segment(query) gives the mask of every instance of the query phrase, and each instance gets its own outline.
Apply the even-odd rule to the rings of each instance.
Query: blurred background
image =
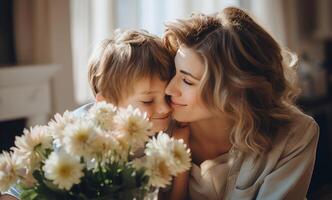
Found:
[[[228,6],[240,7],[250,12],[262,26],[266,28],[276,39],[279,43],[297,53],[300,59],[298,67],[300,82],[303,91],[298,103],[305,112],[314,117],[319,124],[321,129],[315,169],[309,192],[309,199],[332,199],[332,124],[332,1],[328,0],[55,0],[0,0],[0,150],[6,150],[13,145],[14,137],[22,133],[23,128],[46,123],[54,114],[74,109],[93,100],[87,79],[87,64],[89,56],[97,44],[111,35],[113,30],[117,28],[140,28],[161,36],[164,30],[164,23],[179,18],[184,18],[195,12],[214,13]]]

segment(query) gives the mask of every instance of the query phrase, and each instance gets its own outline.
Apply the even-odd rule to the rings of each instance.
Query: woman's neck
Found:
[[[230,132],[232,126],[232,122],[229,118],[223,117],[217,117],[213,118],[209,118],[204,120],[189,123],[190,126],[192,137],[196,139],[198,141],[210,143],[225,143],[229,142],[229,138]]]
[[[216,157],[229,151],[232,146],[230,139],[230,132],[232,125],[231,119],[218,117],[219,118],[211,118],[204,120],[199,121],[190,123],[190,140],[189,145],[192,151],[193,155],[193,159],[196,164],[199,164],[205,160],[212,159]]]

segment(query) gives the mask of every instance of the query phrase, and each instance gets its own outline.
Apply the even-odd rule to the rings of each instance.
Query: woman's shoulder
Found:
[[[311,141],[318,138],[319,134],[319,127],[314,118],[305,113],[298,108],[296,107],[292,107],[289,112],[290,118],[291,119],[289,124],[285,127],[280,129],[280,133],[279,135],[287,144],[286,148],[306,147]],[[285,134],[287,135],[285,138]]]
[[[311,116],[307,114],[302,110],[299,107],[293,106],[289,108],[290,117],[292,117],[293,121],[298,123],[302,121],[304,123],[311,123],[315,122],[315,121],[312,116]]]
[[[289,126],[290,132],[292,132],[295,134],[299,132],[302,133],[301,135],[308,132],[312,132],[311,128],[312,129],[318,129],[318,125],[312,116],[309,115],[303,112],[303,111],[296,107],[292,107],[290,110],[290,122]],[[318,133],[318,131],[316,131],[312,134],[317,133]]]

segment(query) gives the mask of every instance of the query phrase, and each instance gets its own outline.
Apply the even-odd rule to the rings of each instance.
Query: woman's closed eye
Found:
[[[186,84],[191,86],[192,85],[194,84],[185,78],[182,78],[182,81]]]

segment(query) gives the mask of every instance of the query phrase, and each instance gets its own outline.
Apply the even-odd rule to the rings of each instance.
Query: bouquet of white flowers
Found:
[[[76,116],[71,112],[66,111],[63,115],[56,114],[47,126],[37,126],[28,130],[24,130],[24,134],[15,140],[15,147],[12,147],[11,152],[3,152],[0,156],[0,192],[7,191],[13,184],[21,190],[21,200],[51,200],[60,199],[67,200],[80,199],[84,200],[105,199],[144,199],[152,191],[158,188],[168,186],[173,176],[190,168],[190,152],[182,140],[176,140],[161,132],[156,136],[152,136],[150,130],[152,126],[145,113],[141,113],[138,109],[134,109],[130,106],[125,109],[117,108],[110,104],[103,102],[95,104],[84,116]],[[140,157],[134,155],[140,148],[144,150],[144,155]]]

